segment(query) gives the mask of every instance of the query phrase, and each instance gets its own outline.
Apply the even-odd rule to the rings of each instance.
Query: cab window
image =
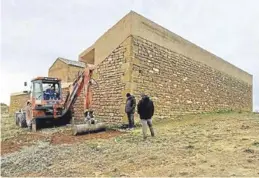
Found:
[[[36,99],[37,100],[41,100],[42,98],[42,93],[41,82],[37,82],[37,81],[33,83],[33,87],[34,87],[33,91],[34,91],[33,95]]]

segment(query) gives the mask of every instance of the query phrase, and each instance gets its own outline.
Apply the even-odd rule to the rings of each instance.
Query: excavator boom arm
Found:
[[[80,95],[81,94],[83,89],[85,89],[84,94],[85,95],[84,100],[84,112],[89,109],[90,109],[92,102],[92,94],[90,84],[91,86],[91,79],[93,71],[93,69],[91,69],[88,67],[86,67],[84,71],[80,72],[77,78],[74,80],[73,84],[70,85],[69,88],[68,94],[64,103],[64,108],[63,113],[65,113],[73,106],[77,99]]]

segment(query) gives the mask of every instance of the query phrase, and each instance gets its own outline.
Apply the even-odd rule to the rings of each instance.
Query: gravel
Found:
[[[36,173],[41,173],[46,174],[50,176],[53,174],[66,176],[74,173],[69,170],[64,170],[69,168],[65,168],[63,167],[72,163],[74,164],[78,163],[87,162],[91,161],[92,164],[98,165],[98,160],[95,160],[96,157],[100,157],[97,159],[102,159],[109,150],[108,147],[105,151],[103,146],[102,146],[96,142],[92,141],[88,143],[81,143],[74,145],[67,144],[57,145],[52,145],[48,142],[37,141],[36,145],[27,147],[23,147],[21,151],[3,155],[1,158],[1,172],[2,176],[18,176]],[[103,152],[105,154],[99,154]],[[55,165],[53,168],[53,163]]]
[[[2,172],[2,176],[19,176],[20,174],[34,172],[40,172],[44,170],[48,169],[49,166],[51,166],[52,162],[55,158],[55,154],[54,153],[57,148],[54,146],[50,146],[48,142],[39,142],[36,146],[24,147],[20,152],[16,152],[6,155],[2,156],[1,161]]]

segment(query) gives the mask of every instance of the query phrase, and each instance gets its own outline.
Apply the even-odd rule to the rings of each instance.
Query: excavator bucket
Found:
[[[98,123],[94,124],[84,124],[74,125],[72,128],[73,135],[78,135],[91,133],[96,132],[103,131],[107,128],[106,127],[104,123]]]
[[[71,109],[75,102],[82,92],[83,90],[84,96],[84,116],[85,114],[84,124],[75,124],[74,116],[72,119],[72,129],[73,135],[85,134],[98,131],[105,130],[105,124],[103,123],[97,123],[93,116],[93,111],[91,110],[92,102],[92,95],[91,86],[98,83],[93,79],[92,78],[93,71],[95,67],[88,64],[84,71],[80,71],[79,75],[69,87],[69,89],[67,97],[64,104],[64,113]]]
[[[87,112],[85,112],[85,116],[84,123],[82,124],[75,124],[75,121],[73,117],[72,122],[72,131],[73,135],[79,135],[93,133],[102,131],[106,130],[106,125],[103,123],[98,123],[98,121],[94,119],[93,112],[91,111]]]

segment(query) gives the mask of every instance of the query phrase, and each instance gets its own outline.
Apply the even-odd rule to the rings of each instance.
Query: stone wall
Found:
[[[117,23],[113,27],[108,30],[91,46],[86,50],[79,55],[82,61],[88,62],[87,61],[91,62],[94,61],[94,64],[97,65],[103,60],[121,43],[127,38],[131,35],[141,37],[166,48],[190,58],[196,61],[201,62],[213,68],[237,78],[248,83],[252,85],[252,76],[248,73],[240,69],[217,56],[209,52],[194,44],[174,33],[166,29],[160,25],[155,23],[139,14],[135,12],[131,11]],[[95,59],[91,60],[93,56]]]
[[[78,72],[83,70],[84,68],[67,64],[59,60],[57,60],[52,66],[49,70],[49,72],[48,76],[50,77],[54,77],[61,78],[62,82],[61,84],[62,86],[62,92],[63,100],[65,100],[66,95],[67,97],[68,85],[66,84],[73,82],[78,75]],[[76,120],[79,120],[84,118],[84,105],[83,107],[84,102],[83,91],[80,96],[75,103],[73,108],[74,110],[74,115]]]
[[[83,120],[84,118],[84,102],[83,91],[82,91],[80,96],[77,99],[75,103],[73,108],[75,120]],[[62,87],[62,98],[64,102],[65,100],[67,95],[68,89],[68,87],[64,87],[63,89]]]
[[[133,51],[131,63],[129,67],[132,72],[131,89],[138,99],[141,92],[150,95],[154,102],[155,106],[155,115],[162,118],[172,116],[178,114],[182,114],[223,110],[237,110],[252,111],[252,85],[212,68],[200,62],[196,61],[167,49],[142,38],[134,36],[132,44]]]
[[[76,120],[83,120],[84,118],[84,97],[83,90],[80,95],[77,99],[74,105],[74,115]]]
[[[124,111],[125,103],[125,96],[127,92],[133,93],[136,97],[138,103],[141,93],[145,93],[152,97],[155,105],[155,118],[169,118],[176,115],[194,113],[219,111],[223,110],[252,111],[252,85],[250,83],[218,70],[206,64],[165,48],[140,37],[134,36],[129,36],[126,40],[98,65],[94,73],[94,78],[99,85],[93,88],[93,109],[97,118],[101,121],[111,124],[119,124],[127,121]],[[136,120],[138,123],[138,118],[136,113]]]
[[[55,77],[59,78],[64,82],[66,83],[73,82],[76,77],[78,76],[78,72],[83,70],[84,68],[76,66],[70,65],[67,64],[59,60],[57,60],[51,67],[49,70],[48,75],[50,77]]]
[[[128,58],[130,50],[131,43],[130,38],[128,38],[97,66],[97,69],[95,69],[93,78],[95,79],[98,84],[98,88],[96,85],[93,88],[93,109],[95,113],[96,118],[103,122],[110,124],[119,124],[123,122],[123,117],[125,117],[124,111],[125,97],[127,90],[126,91],[127,82],[126,78],[127,78],[125,66],[126,62],[131,59]]]
[[[71,65],[68,66],[68,71],[66,75],[67,75],[67,81],[65,82],[72,82],[78,77],[78,73],[79,71],[83,71],[84,69],[84,68]]]
[[[17,111],[25,107],[27,102],[28,99],[29,101],[30,96],[29,98],[29,94],[25,93],[20,93],[22,94],[14,94],[10,96],[10,101],[9,114],[12,115]]]
[[[69,78],[68,71],[69,66],[63,62],[59,60],[55,61],[55,62],[49,70],[48,73],[48,77],[54,77],[59,78],[63,81],[61,82],[68,82],[68,76]]]

